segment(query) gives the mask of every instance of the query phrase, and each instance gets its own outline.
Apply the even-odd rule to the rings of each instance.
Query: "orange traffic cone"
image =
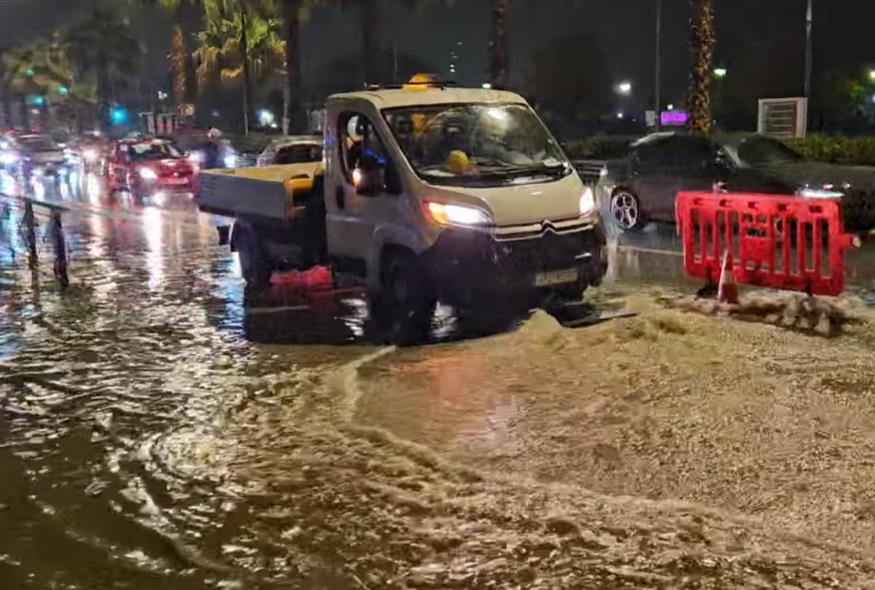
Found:
[[[718,289],[718,300],[722,303],[735,304],[739,304],[739,294],[738,287],[735,281],[730,256],[727,249],[724,256]]]

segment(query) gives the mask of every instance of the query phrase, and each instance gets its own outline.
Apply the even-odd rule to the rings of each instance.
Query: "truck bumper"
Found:
[[[582,292],[587,286],[600,284],[607,270],[607,260],[605,250],[605,235],[600,224],[596,223],[571,231],[556,233],[548,230],[537,236],[524,239],[498,240],[493,235],[460,229],[449,229],[443,232],[437,242],[422,256],[440,298],[452,304],[468,307],[484,306],[499,302],[531,300],[552,292]]]

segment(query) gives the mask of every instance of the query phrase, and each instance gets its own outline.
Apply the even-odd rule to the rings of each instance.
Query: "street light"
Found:
[[[874,82],[875,82],[875,69],[869,71],[869,79]]]
[[[257,112],[259,123],[264,127],[268,127],[272,125],[275,121],[275,116],[270,110],[266,109],[262,109]]]
[[[726,77],[728,73],[728,69],[721,67],[713,69],[713,73],[716,78],[721,79]]]
[[[632,90],[632,86],[631,82],[625,81],[616,85],[616,92],[621,95],[626,96],[630,95]]]

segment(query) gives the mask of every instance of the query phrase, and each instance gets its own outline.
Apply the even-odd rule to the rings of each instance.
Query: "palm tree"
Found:
[[[188,53],[186,49],[185,38],[182,22],[182,14],[183,0],[131,0],[136,4],[147,6],[158,6],[173,15],[173,24],[171,30],[171,39],[169,59],[170,67],[173,77],[173,101],[179,115],[183,114],[184,106],[187,102],[188,87],[187,64]],[[188,0],[193,5],[201,0]]]
[[[492,29],[490,47],[491,83],[496,87],[504,87],[508,84],[509,66],[508,32],[509,26],[510,0],[492,0]]]
[[[138,68],[142,53],[142,49],[132,32],[129,20],[119,18],[113,13],[96,8],[88,19],[61,32],[59,36],[66,54],[80,73],[93,75],[95,79],[98,115],[102,128],[108,124],[110,106],[120,88],[130,81]]]
[[[306,131],[308,119],[304,107],[302,97],[300,40],[301,30],[301,23],[311,3],[309,0],[278,0],[283,23],[283,35],[285,43],[286,89],[287,96],[285,117],[288,129],[295,132],[302,132]]]
[[[361,41],[361,52],[364,68],[364,83],[381,83],[382,74],[380,66],[381,59],[380,42],[380,21],[378,0],[341,0],[340,4],[345,9],[355,9],[358,13]]]
[[[715,21],[712,0],[691,0],[693,12],[690,22],[689,38],[692,57],[692,66],[687,101],[687,107],[689,115],[688,128],[691,133],[702,135],[709,135],[711,127],[710,89],[713,49],[716,43],[715,32]]]
[[[283,68],[284,51],[283,42],[279,35],[281,23],[278,19],[263,19],[251,16],[247,18],[239,15],[223,15],[206,23],[207,29],[195,35],[199,45],[193,53],[196,70],[198,86],[203,87],[216,78],[227,81],[243,78],[244,66],[257,81]],[[244,27],[248,44],[245,63],[241,41]]]
[[[252,1],[230,0],[206,0],[204,4],[206,30],[196,35],[199,45],[193,54],[200,89],[217,78],[223,80],[242,79],[243,99],[244,131],[248,134],[251,105],[251,98],[253,77],[260,79],[283,69],[284,53],[283,42],[279,34],[281,21],[275,18],[265,18],[260,15],[268,12],[263,5]]]

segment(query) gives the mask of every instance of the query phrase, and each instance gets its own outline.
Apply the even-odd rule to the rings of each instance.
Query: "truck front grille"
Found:
[[[572,267],[579,262],[579,258],[598,247],[596,233],[593,229],[573,233],[559,234],[548,232],[536,238],[506,242],[495,242],[499,263],[503,266],[508,266],[520,271],[533,272],[555,270]]]

